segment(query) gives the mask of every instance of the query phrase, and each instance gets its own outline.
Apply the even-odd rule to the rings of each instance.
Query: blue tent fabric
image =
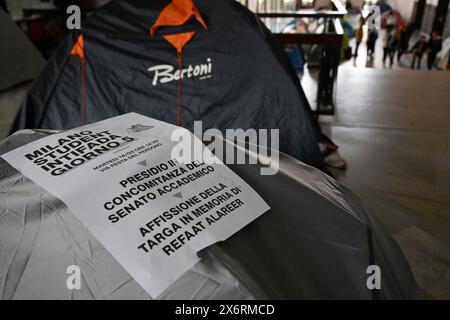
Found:
[[[303,52],[302,48],[298,45],[294,45],[290,47],[286,47],[286,51],[288,55],[293,67],[298,74],[302,74],[304,73],[304,69],[305,61]]]
[[[96,11],[84,22],[82,33],[85,38],[87,92],[87,122],[93,122],[132,111],[175,124],[177,117],[178,81],[161,82],[151,70],[163,66],[174,72],[178,65],[176,51],[163,37],[163,35],[195,30],[196,35],[185,47],[183,53],[183,68],[200,66],[212,70],[201,76],[185,77],[182,81],[181,112],[181,125],[192,130],[194,120],[203,120],[203,129],[216,128],[223,130],[229,128],[280,129],[280,150],[308,164],[327,172],[317,144],[321,134],[317,120],[312,112],[296,75],[283,48],[274,40],[270,33],[252,13],[235,1],[229,0],[194,0],[208,26],[207,31],[196,21],[191,21],[180,27],[161,28],[153,38],[149,36],[149,29],[169,0],[132,0],[128,1],[112,1]],[[14,122],[11,132],[25,128],[64,129],[72,128],[82,124],[82,87],[80,59],[69,54],[79,34],[72,33],[65,39],[27,95]]]

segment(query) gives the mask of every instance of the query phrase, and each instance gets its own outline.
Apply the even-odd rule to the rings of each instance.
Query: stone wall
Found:
[[[405,21],[409,21],[411,19],[414,6],[415,6],[415,1],[413,0],[387,0],[386,3],[390,5],[393,9],[397,10]]]
[[[444,40],[445,39],[450,37],[450,9],[449,7],[449,12],[448,12],[445,26],[443,36]]]
[[[421,28],[421,31],[428,34],[431,33],[434,21],[436,11],[436,7],[435,6],[431,4],[427,4],[425,8],[425,10]]]
[[[436,12],[436,7],[438,0],[428,0],[427,2],[421,27],[421,31],[425,33],[430,33],[432,30]],[[443,36],[444,39],[450,37],[450,7],[447,15]],[[415,17],[415,13],[417,9],[417,0],[414,5],[414,7],[412,17]]]

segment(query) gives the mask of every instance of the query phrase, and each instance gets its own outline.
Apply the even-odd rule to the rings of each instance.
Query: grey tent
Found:
[[[1,72],[0,83],[0,91],[10,88],[20,83],[34,79],[45,66],[45,61],[39,52],[30,41],[25,34],[0,7],[0,68]]]
[[[280,154],[280,172],[273,176],[260,176],[259,165],[235,165],[229,166],[257,191],[271,207],[269,211],[225,241],[204,249],[200,254],[203,259],[162,294],[158,299],[248,299],[259,298],[282,299],[412,299],[421,297],[408,264],[397,244],[354,195],[327,175],[286,155]],[[62,202],[36,185],[0,158],[0,298],[8,299],[149,299],[148,295],[141,288],[68,209]],[[0,154],[42,137],[44,133],[25,130],[15,134],[0,144]],[[83,275],[81,289],[72,291],[66,289],[66,267],[73,264],[80,266]],[[381,290],[368,291],[366,270],[369,265],[377,265],[382,269]],[[245,152],[243,148],[236,152]],[[228,148],[234,147],[227,143]]]

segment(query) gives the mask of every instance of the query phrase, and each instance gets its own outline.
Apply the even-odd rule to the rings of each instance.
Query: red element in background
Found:
[[[201,15],[199,11],[195,5],[192,0],[172,0],[172,2],[163,9],[158,17],[156,21],[151,28],[150,33],[152,37],[155,34],[157,29],[162,26],[179,26],[185,24],[189,20],[194,17],[200,22],[205,29],[207,29],[207,26]]]
[[[82,34],[78,37],[77,41],[73,47],[71,51],[71,55],[78,56],[80,59],[82,67],[82,117],[83,125],[85,125],[87,121],[86,116],[87,107],[86,78],[86,65],[85,48],[85,44],[84,37]]]
[[[181,107],[182,85],[181,86],[182,78],[182,51],[185,45],[192,39],[196,32],[188,32],[184,33],[169,35],[164,35],[165,40],[174,46],[177,51],[177,57],[179,68],[178,90],[177,107],[177,125],[180,126],[181,124]]]
[[[198,20],[205,29],[207,29],[207,25],[201,16],[199,11],[192,0],[172,0],[172,2],[164,8],[151,28],[149,35],[154,36],[159,27],[177,26],[181,26],[194,17]],[[180,77],[178,83],[177,114],[177,125],[181,126],[181,108],[182,86],[182,53],[185,46],[194,36],[196,32],[186,32],[184,33],[172,34],[163,36],[165,40],[171,44],[177,50],[177,61],[178,59]]]

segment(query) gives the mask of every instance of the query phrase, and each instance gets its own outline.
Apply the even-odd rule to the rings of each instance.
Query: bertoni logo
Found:
[[[203,80],[211,77],[212,71],[212,62],[211,58],[207,58],[207,60],[205,64],[189,65],[188,67],[180,69],[168,64],[157,65],[149,68],[148,71],[153,73],[153,86],[160,84],[168,83],[173,81],[177,81],[181,78],[181,79],[188,78],[198,78],[201,80]]]

